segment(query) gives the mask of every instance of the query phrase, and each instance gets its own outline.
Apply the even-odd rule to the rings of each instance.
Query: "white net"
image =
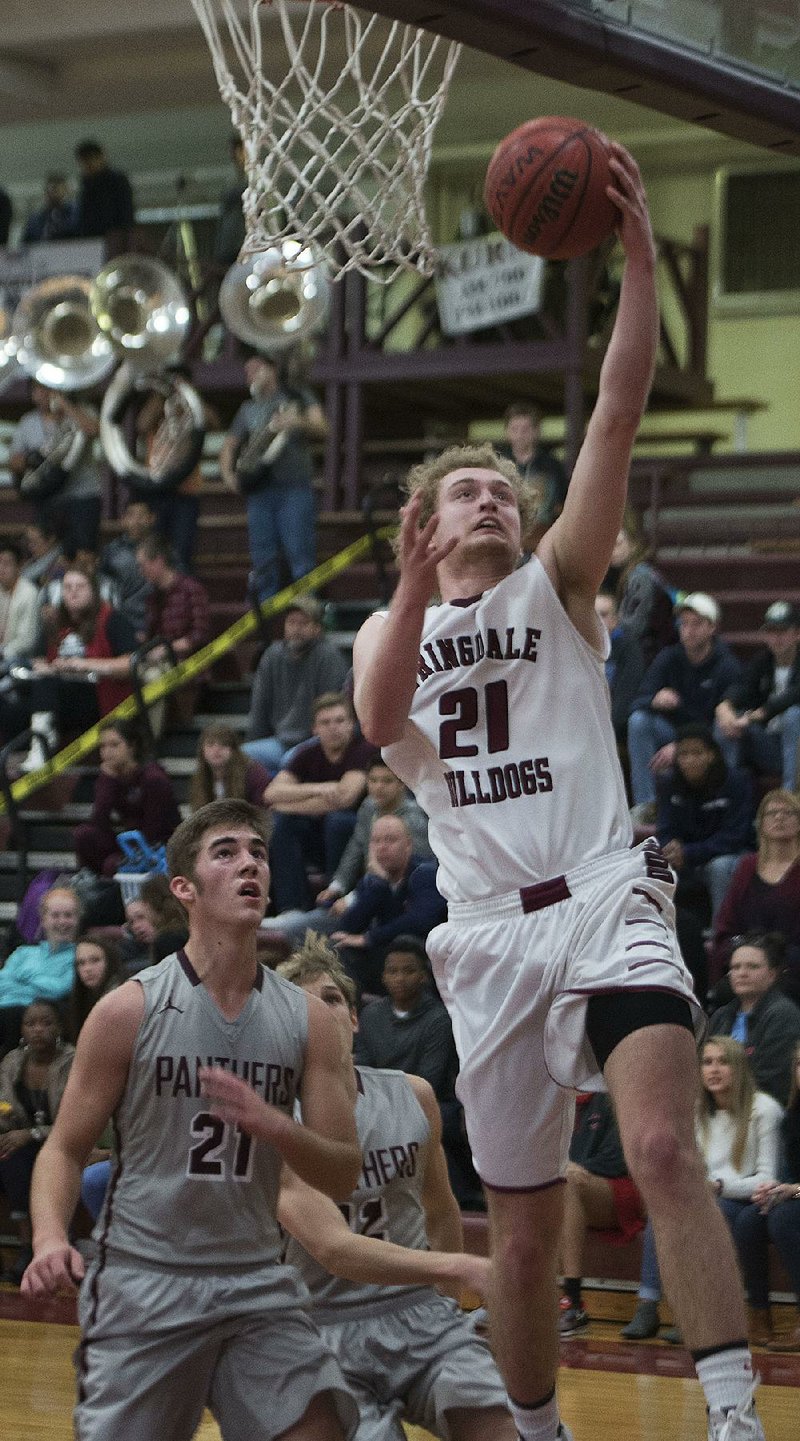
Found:
[[[355,268],[388,282],[399,268],[433,273],[434,251],[425,214],[424,189],[435,130],[461,47],[419,29],[325,0],[248,0],[246,15],[236,0],[192,0],[212,55],[218,86],[244,143],[247,180],[243,201],[247,235],[243,258],[290,238],[323,254],[333,275]]]

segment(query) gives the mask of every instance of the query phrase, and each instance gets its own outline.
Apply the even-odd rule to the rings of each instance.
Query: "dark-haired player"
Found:
[[[98,1250],[81,1287],[76,1433],[82,1441],[190,1441],[208,1404],[226,1441],[342,1441],[356,1414],[337,1364],[307,1316],[295,1272],[281,1263],[281,1240],[275,1214],[281,1164],[339,1200],[349,1196],[360,1166],[343,1044],[326,1007],[261,966],[256,959],[256,933],[266,905],[269,881],[266,817],[244,801],[215,801],[177,828],[167,847],[172,891],[188,913],[190,934],[185,949],[146,970],[99,1002],[83,1028],[65,1097],[35,1170],[32,1199],[34,1257],[22,1286],[34,1298],[80,1281],[84,1263],[66,1238],[86,1158],[108,1119],[114,1117],[117,1144],[114,1168],[95,1234]],[[297,1099],[302,1103],[305,1125],[292,1118]],[[234,1073],[248,1083],[230,1097]]]
[[[524,493],[516,470],[487,448],[454,450],[412,473],[399,539],[400,578],[389,612],[366,621],[355,648],[355,700],[362,728],[426,811],[449,921],[432,932],[427,944],[439,990],[450,1011],[462,1067],[458,1084],[478,1173],[487,1188],[495,1279],[490,1308],[495,1345],[524,1441],[550,1441],[562,1434],[556,1402],[556,1262],[574,1088],[607,1086],[613,1097],[630,1172],[653,1218],[669,1296],[694,1355],[709,1407],[709,1436],[715,1441],[762,1437],[752,1406],[752,1374],[743,1304],[730,1239],[707,1184],[694,1141],[693,1116],[697,1070],[693,1022],[699,1018],[674,934],[673,874],[654,846],[631,848],[631,828],[609,711],[604,662],[608,642],[593,608],[622,521],[632,446],[649,391],[658,340],[654,242],[638,167],[624,148],[613,144],[610,159],[625,265],[616,322],[601,371],[598,397],[561,514],[523,566]]]

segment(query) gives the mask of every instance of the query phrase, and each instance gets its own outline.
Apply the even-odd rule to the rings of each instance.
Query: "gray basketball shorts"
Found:
[[[358,1400],[360,1415],[355,1441],[407,1441],[401,1420],[424,1427],[441,1438],[450,1438],[447,1411],[458,1408],[481,1410],[507,1407],[508,1401],[503,1382],[485,1339],[476,1333],[471,1317],[449,1299],[429,1291],[423,1298],[384,1312],[352,1317],[340,1322],[323,1322],[321,1332],[339,1361],[349,1387]]]
[[[587,1000],[593,994],[627,991],[666,992],[688,1001],[700,1036],[705,1023],[677,942],[674,923],[674,876],[653,842],[597,859],[565,875],[480,902],[449,904],[447,922],[431,931],[426,943],[439,992],[451,1016],[460,1065],[456,1091],[464,1106],[467,1129],[478,1173],[489,1188],[523,1190],[546,1185],[564,1174],[573,1127],[574,1089],[603,1090],[604,1082],[585,1031]]]
[[[82,1339],[76,1353],[78,1399],[74,1415],[76,1441],[192,1441],[206,1405],[215,1417],[225,1441],[272,1441],[300,1420],[315,1396],[328,1392],[346,1437],[353,1436],[359,1416],[338,1364],[313,1323],[302,1308],[265,1309],[265,1273],[193,1275],[114,1262],[98,1271],[97,1263],[89,1271],[79,1299]],[[162,1327],[166,1309],[175,1317],[173,1327]]]

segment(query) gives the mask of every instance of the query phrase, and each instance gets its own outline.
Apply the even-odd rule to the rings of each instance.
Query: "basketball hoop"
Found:
[[[461,46],[408,25],[326,0],[249,0],[249,19],[237,13],[237,0],[191,0],[210,48],[220,92],[243,139],[248,184],[242,200],[247,232],[241,259],[290,239],[324,257],[333,276],[354,269],[388,282],[400,269],[433,273],[434,251],[425,214],[424,191],[435,130]]]

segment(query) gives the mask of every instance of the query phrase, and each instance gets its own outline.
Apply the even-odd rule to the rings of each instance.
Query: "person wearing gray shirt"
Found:
[[[312,735],[313,722],[312,705],[319,695],[342,692],[349,668],[340,650],[323,635],[323,610],[321,602],[311,596],[300,596],[291,603],[285,613],[283,638],[272,643],[262,655],[254,675],[248,724],[248,739],[243,748],[248,755],[266,767],[274,777],[281,768],[289,751]]]
[[[248,532],[252,567],[251,588],[258,601],[277,593],[280,583],[280,557],[283,552],[293,581],[313,570],[316,559],[315,499],[313,489],[313,460],[308,442],[323,439],[328,431],[324,413],[314,395],[308,390],[290,390],[282,384],[277,363],[265,355],[252,354],[243,366],[251,397],[238,410],[220,453],[220,470],[225,486],[246,495]],[[284,443],[267,463],[266,449],[279,439]]]
[[[33,1257],[21,1287],[30,1298],[77,1286],[85,1264],[67,1238],[84,1164],[112,1115],[117,1139],[112,1175],[96,1231],[97,1249],[80,1294],[79,1398],[74,1420],[81,1440],[191,1441],[208,1405],[225,1438],[271,1441],[288,1430],[298,1441],[345,1441],[356,1413],[337,1363],[304,1310],[306,1299],[296,1273],[282,1263],[276,1204],[282,1163],[335,1200],[346,1200],[357,1180],[361,1162],[338,1029],[323,1005],[257,963],[256,936],[269,891],[266,819],[245,801],[213,801],[177,827],[167,847],[171,890],[188,915],[189,937],[184,949],[126,982],[97,1003],[81,1032],[70,1084],[37,1164],[32,1186]],[[302,1104],[304,1125],[293,1119],[295,1102]]]

